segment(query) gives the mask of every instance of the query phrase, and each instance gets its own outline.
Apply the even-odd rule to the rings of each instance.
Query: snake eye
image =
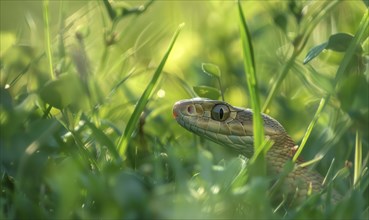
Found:
[[[219,104],[214,106],[211,112],[211,115],[212,119],[219,121],[224,121],[229,117],[230,111],[228,106],[227,105]]]

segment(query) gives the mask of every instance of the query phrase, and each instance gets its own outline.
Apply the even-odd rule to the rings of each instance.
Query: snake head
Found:
[[[253,139],[252,110],[236,107],[222,101],[199,98],[193,98],[195,99],[182,100],[175,103],[173,107],[173,116],[181,126],[194,133],[207,138],[217,143],[230,146],[241,152],[248,157],[253,155]],[[262,115],[264,126],[265,135],[271,139],[275,139],[279,136],[285,134],[285,130],[279,122],[267,115],[263,114]]]

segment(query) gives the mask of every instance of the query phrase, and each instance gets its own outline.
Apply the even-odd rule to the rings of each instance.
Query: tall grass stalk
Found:
[[[118,150],[121,156],[125,157],[124,156],[127,146],[130,140],[132,134],[135,129],[140,116],[149,100],[161,74],[165,64],[180,32],[184,25],[182,22],[179,26],[174,34],[169,46],[159,65],[155,71],[153,76],[142,95],[138,101],[134,110],[128,122],[123,134],[120,138],[118,144]]]
[[[251,35],[249,31],[240,1],[238,1],[239,19],[240,28],[242,45],[244,66],[246,79],[251,101],[251,105],[253,110],[253,124],[254,152],[255,152],[251,161],[255,161],[259,157],[259,168],[262,175],[266,173],[266,169],[264,161],[264,155],[259,153],[263,151],[264,135],[263,123],[261,115],[259,95],[258,93],[256,72],[255,68],[255,64],[253,50],[251,39]]]
[[[46,53],[49,65],[49,72],[52,80],[53,79],[55,78],[54,73],[54,72],[52,56],[51,43],[50,36],[49,17],[49,2],[48,0],[44,0],[43,3],[43,9],[44,27],[45,45],[46,49]]]
[[[362,145],[360,132],[357,129],[356,133],[355,150],[354,174],[354,178],[353,182],[354,184],[354,188],[358,188],[359,186],[361,174],[362,164]]]
[[[330,97],[329,95],[328,97],[322,98],[320,102],[317,110],[314,116],[307,129],[299,147],[298,148],[293,158],[294,163],[295,162],[301,153],[308,139],[309,138],[313,128],[318,120],[326,104]]]

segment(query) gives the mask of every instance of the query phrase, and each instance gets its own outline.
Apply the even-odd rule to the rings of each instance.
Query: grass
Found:
[[[154,75],[152,79],[146,88],[144,92],[138,101],[133,113],[129,120],[122,136],[118,144],[118,149],[121,156],[124,157],[126,149],[132,134],[136,127],[140,116],[144,110],[145,107],[151,96],[161,74],[163,70],[165,64],[180,32],[180,31],[184,25],[185,24],[181,24],[178,29],[175,33],[167,51],[165,54],[158,67],[155,71]]]
[[[368,53],[368,10],[362,1],[314,1],[309,3],[298,1],[229,2],[213,1],[198,3],[187,1],[147,1],[142,3],[101,1],[87,2],[61,2],[47,1],[21,4],[1,1],[1,8],[7,9],[1,22],[0,129],[1,188],[0,205],[0,219],[116,219],[121,218],[144,219],[152,218],[187,219],[237,218],[250,219],[369,219],[368,131],[368,68],[366,64]],[[325,177],[326,191],[334,189],[343,195],[343,199],[335,204],[318,194],[298,204],[289,204],[279,197],[275,190],[283,175],[275,176],[255,174],[266,161],[244,158],[226,148],[200,138],[182,129],[172,117],[172,106],[176,101],[193,97],[195,87],[217,88],[221,81],[220,91],[226,101],[236,106],[251,107],[257,112],[266,112],[278,120],[300,146],[299,154]],[[324,50],[307,64],[302,65],[305,56],[316,46],[328,41],[337,30],[352,35],[352,40],[345,51]],[[256,132],[256,148],[263,145],[263,132]],[[204,65],[213,73],[216,77],[202,74]],[[30,11],[25,22],[22,16],[12,17],[25,11]],[[255,130],[261,129],[260,122],[253,125]],[[177,28],[184,21],[187,26]]]
[[[256,177],[256,175],[266,176],[266,164],[264,158],[266,151],[264,150],[265,140],[264,133],[263,124],[261,116],[260,104],[257,81],[254,55],[250,31],[248,29],[245,18],[240,1],[238,1],[238,6],[240,21],[240,27],[242,46],[244,57],[243,56],[245,72],[248,90],[250,95],[251,105],[252,110],[253,108],[253,130],[255,131],[254,140],[254,154],[252,158],[251,162],[255,164],[254,167],[256,168],[254,172]]]
[[[308,22],[301,22],[301,32],[297,34],[295,38],[290,41],[294,44],[292,55],[286,62],[283,68],[276,81],[272,86],[270,92],[269,92],[263,107],[263,112],[266,112],[274,97],[286,76],[293,65],[295,63],[296,59],[303,50],[310,35],[318,23],[328,15],[330,10],[332,10],[340,1],[323,1],[319,7],[321,7],[321,10],[313,10],[312,15],[311,13],[312,20]]]
[[[46,40],[45,42],[46,52],[49,64],[49,70],[51,78],[54,79],[54,72],[52,55],[51,46],[50,34],[49,19],[49,9],[48,11],[49,6],[49,2],[47,1],[43,1],[43,7],[44,25],[45,38]]]

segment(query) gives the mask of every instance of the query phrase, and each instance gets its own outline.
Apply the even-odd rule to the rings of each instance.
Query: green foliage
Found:
[[[254,154],[252,160],[251,160],[254,165],[254,170],[253,172],[255,176],[260,175],[262,176],[266,174],[266,167],[264,157],[267,151],[264,149],[265,143],[263,124],[261,115],[260,102],[256,72],[254,53],[252,44],[251,35],[245,19],[244,13],[242,9],[241,2],[238,0],[239,18],[241,37],[243,56],[243,60],[245,71],[246,80],[251,102],[251,107],[253,110],[253,129],[254,133],[253,137],[254,141]],[[259,153],[263,152],[263,154]]]
[[[340,52],[346,52],[349,47],[354,37],[348,34],[342,33],[338,33],[331,36],[330,37],[327,42],[325,42],[315,47],[314,47],[309,51],[304,60],[304,64],[306,64],[309,62],[321,53],[324,49]],[[362,56],[362,49],[360,46],[357,50],[357,56]]]
[[[221,72],[218,66],[210,63],[202,63],[201,67],[203,72],[211,77],[215,78],[218,82],[219,86],[219,89],[213,87],[201,85],[199,86],[193,86],[193,89],[197,96],[211,99],[216,100],[221,96],[223,101],[224,101],[224,97],[221,80]]]
[[[88,107],[88,103],[86,106],[86,93],[83,89],[83,85],[77,75],[73,73],[67,73],[65,74],[61,74],[56,80],[52,80],[46,83],[44,87],[40,91],[40,98],[45,102],[58,109],[63,109],[69,106],[73,106],[77,109],[82,109]],[[78,96],[75,95],[78,94]]]
[[[172,40],[164,56],[160,62],[160,63],[155,71],[154,75],[144,91],[142,95],[138,101],[134,111],[128,122],[123,134],[118,144],[119,152],[123,157],[128,144],[130,140],[132,134],[135,129],[137,123],[141,114],[143,111],[153,92],[154,87],[155,87],[162,72],[165,64],[180,32],[184,24],[181,24],[178,29],[174,35]]]
[[[204,72],[205,73],[210,74],[208,75],[218,78],[222,77],[221,76],[221,72],[218,66],[217,66],[213,64],[207,63],[203,63],[202,65],[202,69]]]
[[[203,97],[211,99],[216,100],[220,97],[221,94],[219,90],[213,87],[205,86],[194,86],[193,89],[195,92],[199,97]]]
[[[369,156],[368,49],[367,44],[369,17],[366,1],[269,1],[236,3],[232,1],[145,1],[141,3],[103,0],[99,1],[34,1],[30,2],[1,1],[0,82],[0,219],[116,219],[191,218],[289,219],[369,219],[369,177],[368,166]],[[221,98],[234,105],[252,108],[258,112],[266,112],[278,120],[301,148],[301,155],[325,177],[326,193],[334,189],[345,197],[335,205],[319,193],[300,203],[292,203],[280,196],[278,189],[286,174],[294,168],[294,163],[287,163],[281,175],[255,175],[256,167],[265,163],[258,164],[233,152],[228,148],[197,137],[178,126],[172,116],[172,106],[176,101],[197,95],[216,99]],[[187,23],[178,38],[179,30],[175,31],[182,22]],[[260,140],[266,151],[271,145]],[[309,63],[303,65],[305,56]],[[264,108],[257,110],[261,103]]]

